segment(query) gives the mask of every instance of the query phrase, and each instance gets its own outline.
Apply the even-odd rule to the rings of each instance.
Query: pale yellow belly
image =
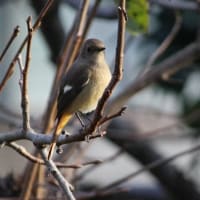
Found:
[[[68,112],[72,113],[80,111],[83,113],[87,113],[92,111],[95,110],[96,107],[100,98],[101,98],[105,89],[108,85],[111,78],[111,77],[110,73],[109,75],[105,77],[104,74],[105,73],[98,74],[98,79],[96,76],[98,72],[98,71],[95,73],[93,73],[93,77],[92,77],[87,85],[77,97],[72,104],[69,109]]]

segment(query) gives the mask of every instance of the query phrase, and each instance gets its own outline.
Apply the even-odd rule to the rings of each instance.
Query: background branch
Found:
[[[176,11],[175,14],[175,22],[170,32],[164,40],[160,45],[150,57],[148,61],[147,62],[144,73],[148,70],[149,70],[150,67],[156,60],[157,59],[163,54],[173,41],[178,33],[181,27],[182,21],[182,17],[181,17],[179,12]]]
[[[136,79],[120,93],[110,102],[108,106],[108,111],[109,109],[111,114],[112,113],[118,108],[123,106],[132,97],[138,92],[142,90],[144,88],[151,85],[153,83],[154,83],[165,75],[165,79],[181,69],[188,66],[196,60],[199,59],[200,47],[198,41],[195,42],[190,44],[181,50],[171,56],[160,63],[151,67],[152,70],[149,71]]]
[[[0,56],[0,62],[1,62],[7,51],[13,42],[14,40],[18,35],[20,31],[20,27],[18,26],[16,26],[11,36],[10,37],[10,38],[7,43]]]

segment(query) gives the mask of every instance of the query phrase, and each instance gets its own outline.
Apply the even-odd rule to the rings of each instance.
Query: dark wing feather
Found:
[[[57,107],[57,118],[60,118],[65,110],[65,109],[69,107],[73,101],[82,90],[87,84],[90,78],[90,71],[88,70],[84,70],[85,66],[77,66],[79,67],[74,66],[74,68],[71,68],[71,69],[64,78],[61,84],[60,90],[58,98]],[[64,89],[66,85],[73,87],[69,90],[65,92]]]

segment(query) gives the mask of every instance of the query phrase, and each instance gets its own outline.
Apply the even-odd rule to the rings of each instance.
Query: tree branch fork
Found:
[[[4,144],[15,141],[22,140],[28,140],[30,141],[37,146],[41,146],[51,144],[53,136],[52,134],[45,134],[41,132],[35,132],[32,128],[25,132],[23,129],[19,129],[11,132],[4,132],[0,133],[0,144]],[[71,143],[77,141],[84,141],[85,139],[85,132],[83,131],[79,131],[81,132],[71,135],[69,133],[65,132],[65,134],[61,134],[59,137],[57,141],[57,144],[58,146],[64,144]],[[97,137],[100,135],[93,135],[93,137]]]

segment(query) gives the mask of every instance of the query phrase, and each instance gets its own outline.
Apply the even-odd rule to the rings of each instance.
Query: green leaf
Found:
[[[147,32],[149,23],[149,14],[148,10],[149,6],[147,0],[128,0],[126,1],[127,3],[126,5],[127,9],[128,21],[127,26],[128,30],[132,33],[135,34]]]

